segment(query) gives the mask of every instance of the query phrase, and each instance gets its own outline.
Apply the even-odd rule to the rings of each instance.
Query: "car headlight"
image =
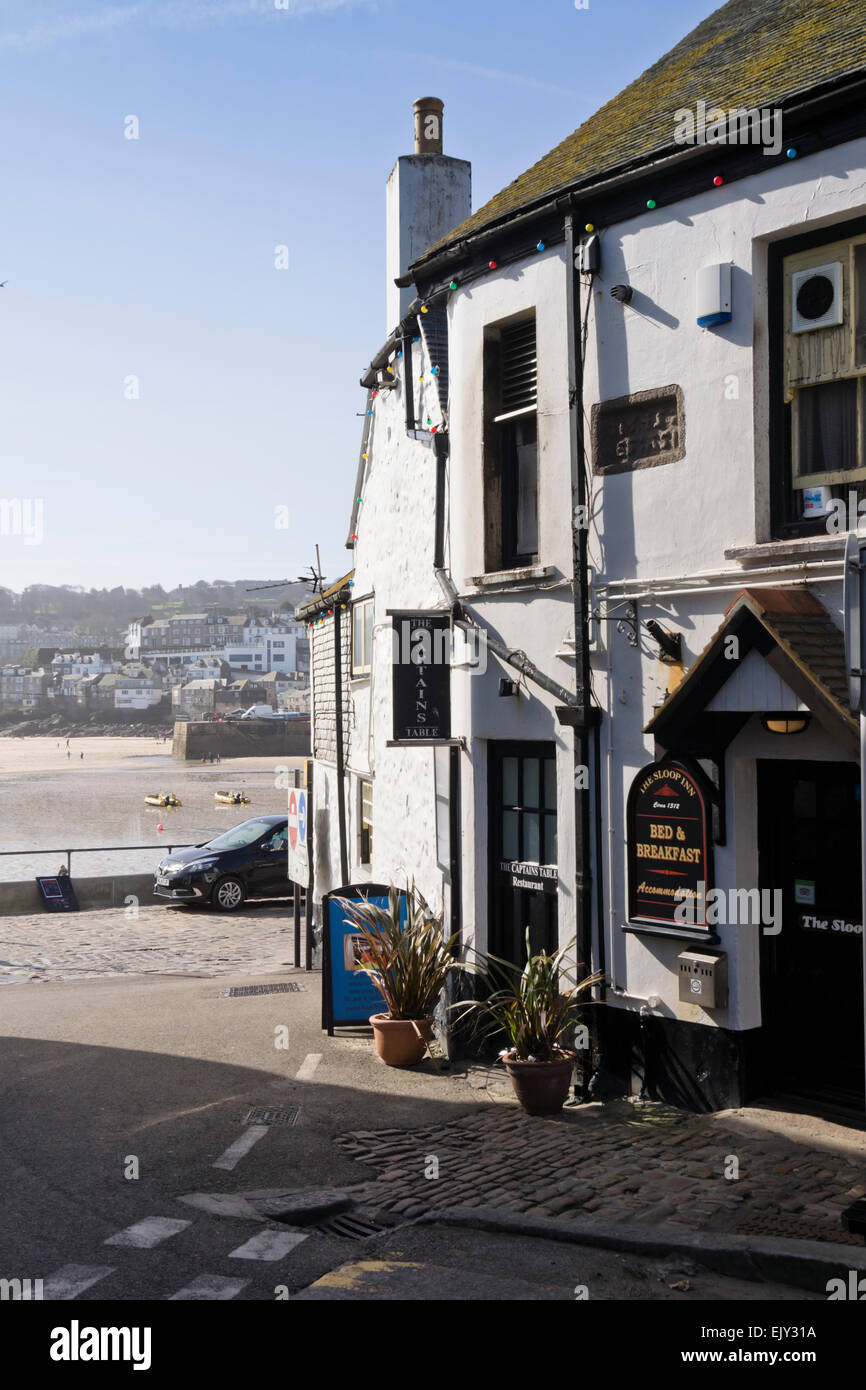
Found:
[[[211,858],[209,859],[203,859],[179,866],[186,871],[195,871],[212,868],[217,866],[219,861],[215,859]]]

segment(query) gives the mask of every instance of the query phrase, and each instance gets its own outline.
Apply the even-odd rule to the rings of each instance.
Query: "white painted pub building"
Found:
[[[349,883],[415,881],[460,937],[462,957],[489,950],[519,961],[527,926],[534,948],[572,941],[582,969],[604,968],[580,1083],[592,1093],[635,1091],[701,1110],[777,1093],[863,1110],[863,1029],[857,721],[848,704],[841,622],[844,546],[866,486],[866,43],[858,5],[816,9],[805,0],[733,0],[487,205],[471,213],[469,166],[442,153],[442,103],[416,103],[416,153],[399,160],[388,183],[388,336],[363,377],[368,399],[348,539],[352,569],[297,615],[312,625],[314,896]],[[447,664],[405,656],[426,634],[448,644]]]

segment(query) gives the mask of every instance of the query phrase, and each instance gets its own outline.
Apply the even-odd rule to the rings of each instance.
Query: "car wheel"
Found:
[[[245,892],[243,884],[237,877],[227,876],[218,881],[213,891],[211,900],[213,906],[223,911],[235,911],[241,907],[245,899]]]

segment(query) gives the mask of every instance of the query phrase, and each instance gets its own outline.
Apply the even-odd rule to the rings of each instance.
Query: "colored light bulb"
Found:
[[[426,305],[422,305],[421,309],[421,313],[424,314],[428,313],[428,308]]]
[[[717,187],[722,186],[724,181],[722,175],[716,175],[713,180],[713,184]]]
[[[798,152],[796,148],[792,147],[786,151],[787,158],[792,159],[797,157]]]
[[[650,211],[656,208],[656,200],[652,199],[648,199],[646,205],[646,206]]]
[[[585,230],[588,234],[594,232],[595,228],[594,224],[590,222],[585,224]]]
[[[496,260],[494,259],[489,261],[489,268],[492,270],[496,269],[498,264]]]
[[[536,249],[540,252],[546,250],[546,245],[542,240],[537,243]]]
[[[452,280],[449,286],[450,290],[455,291],[458,287],[458,283],[456,280]]]

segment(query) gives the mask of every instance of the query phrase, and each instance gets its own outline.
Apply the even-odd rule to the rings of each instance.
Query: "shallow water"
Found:
[[[73,740],[72,759],[50,739],[0,739],[0,850],[16,852],[0,855],[0,881],[15,881],[56,872],[66,861],[64,850],[87,846],[90,852],[72,854],[72,877],[151,871],[170,846],[200,843],[251,816],[284,812],[288,791],[275,786],[278,766],[302,766],[303,759],[226,759],[219,765],[175,762],[168,753],[153,752],[153,743],[127,738]],[[252,800],[248,807],[226,807],[213,802],[215,790],[243,790]],[[178,808],[157,808],[144,805],[145,794],[173,791],[184,803]],[[108,852],[106,846],[153,846],[149,849]]]

